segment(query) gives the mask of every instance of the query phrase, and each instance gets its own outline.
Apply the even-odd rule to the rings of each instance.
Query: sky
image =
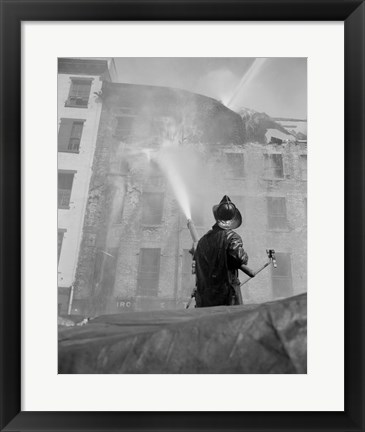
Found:
[[[186,90],[211,97],[221,101],[231,109],[236,110],[242,107],[249,108],[265,113],[273,117],[281,117],[301,119],[307,119],[307,58],[178,58],[156,58],[115,58],[119,82],[172,87]]]

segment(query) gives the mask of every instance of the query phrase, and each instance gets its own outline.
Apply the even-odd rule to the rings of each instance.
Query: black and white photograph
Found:
[[[364,1],[299,0],[291,5],[275,0],[252,1],[143,2],[90,0],[3,2],[1,10],[3,43],[0,48],[1,146],[1,308],[0,430],[201,431],[364,430],[363,313],[364,133]]]
[[[307,201],[307,109],[307,57],[63,57],[58,59],[57,81],[58,191],[58,296],[58,374],[307,374]]]

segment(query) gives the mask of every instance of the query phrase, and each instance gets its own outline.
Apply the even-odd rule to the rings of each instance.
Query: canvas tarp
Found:
[[[258,305],[227,306],[182,310],[169,310],[145,312],[130,312],[101,316],[91,320],[85,326],[59,327],[59,373],[72,374],[76,373],[91,374],[155,374],[172,373],[177,374],[232,373],[256,374],[279,373],[307,373],[307,298],[306,293],[289,298]]]

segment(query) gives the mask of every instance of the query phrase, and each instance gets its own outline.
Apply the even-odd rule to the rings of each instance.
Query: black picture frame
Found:
[[[281,431],[285,430],[318,431],[365,431],[364,386],[364,245],[364,68],[365,47],[364,40],[365,4],[359,0],[198,0],[194,1],[184,0],[127,0],[71,0],[67,1],[1,0],[1,156],[1,245],[0,266],[1,284],[0,409],[0,431],[116,431],[183,430],[192,431],[224,430],[231,431]],[[21,139],[21,21],[40,21],[59,21],[192,20],[319,21],[344,21],[345,27],[345,258],[345,412],[145,412],[21,412]],[[334,257],[334,267],[341,264],[341,251],[328,251]]]

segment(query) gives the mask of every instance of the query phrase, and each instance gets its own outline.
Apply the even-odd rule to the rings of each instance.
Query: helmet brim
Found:
[[[223,229],[235,229],[242,225],[242,217],[240,211],[239,211],[236,206],[234,215],[232,219],[226,220],[218,219],[217,212],[219,205],[214,205],[212,211],[213,209],[213,214],[216,221],[219,227]]]

